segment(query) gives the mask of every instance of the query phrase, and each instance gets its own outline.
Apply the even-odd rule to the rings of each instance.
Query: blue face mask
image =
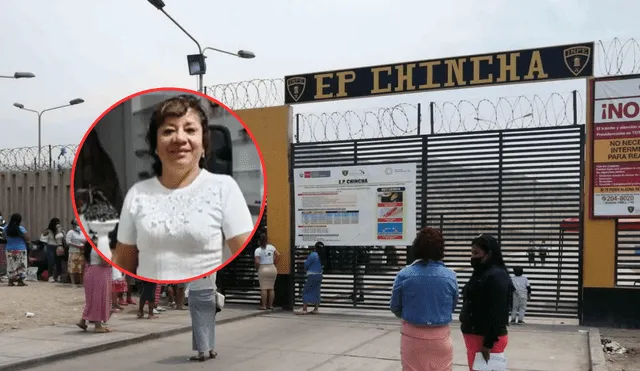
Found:
[[[82,231],[81,230],[80,227],[76,225],[76,226],[73,227],[74,230],[78,232]]]

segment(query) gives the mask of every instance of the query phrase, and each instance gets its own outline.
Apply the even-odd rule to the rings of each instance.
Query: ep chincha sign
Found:
[[[419,61],[295,75],[285,77],[285,104],[303,103],[414,92],[504,84],[524,83],[589,77],[593,75],[593,56],[594,42],[523,50]]]

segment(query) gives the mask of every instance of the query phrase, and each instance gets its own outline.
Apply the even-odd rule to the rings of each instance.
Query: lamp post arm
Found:
[[[203,54],[203,51],[198,41],[191,35],[175,20],[166,12],[165,13],[164,9],[160,9],[170,20],[188,36],[197,46],[199,51],[199,54]]]
[[[238,57],[238,54],[215,48],[211,47],[206,47],[203,49],[203,53],[208,50],[216,51],[217,52],[226,54]]]

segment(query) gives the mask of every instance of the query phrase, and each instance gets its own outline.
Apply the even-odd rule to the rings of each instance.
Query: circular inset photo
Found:
[[[75,215],[91,249],[81,254],[89,266],[104,266],[109,263],[125,274],[147,282],[164,284],[183,283],[211,275],[234,259],[251,240],[259,225],[265,207],[266,183],[262,154],[250,131],[233,111],[214,99],[192,90],[176,88],[157,88],[143,91],[124,98],[106,110],[93,124],[84,136],[74,161],[71,178],[71,194]]]

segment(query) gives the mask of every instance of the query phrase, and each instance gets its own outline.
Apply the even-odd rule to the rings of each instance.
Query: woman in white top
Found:
[[[57,218],[52,218],[47,228],[40,237],[40,241],[47,245],[48,277],[48,281],[52,283],[55,282],[59,282],[62,271],[62,261],[66,252],[63,245],[64,233],[60,225],[60,220]]]
[[[208,118],[197,97],[184,95],[166,100],[159,105],[151,117],[147,138],[154,161],[153,167],[156,177],[138,182],[128,191],[120,214],[115,263],[127,271],[149,279],[164,281],[177,281],[190,279],[214,270],[222,264],[223,235],[233,255],[240,250],[251,235],[254,225],[247,203],[236,181],[230,176],[211,173],[204,169],[210,145]]]
[[[277,270],[276,266],[280,254],[273,245],[267,243],[267,235],[263,233],[259,237],[259,246],[254,253],[255,264],[258,272],[258,277],[261,293],[261,299],[260,310],[273,309],[273,304],[275,296],[274,289],[275,281],[277,277]]]
[[[215,281],[216,273],[212,275],[189,282],[188,286],[189,292],[189,310],[192,322],[192,349],[198,352],[198,356],[193,356],[188,359],[191,361],[197,361],[201,362],[205,361],[205,352],[208,352],[210,359],[216,358],[217,354],[215,351],[215,328],[216,306],[216,292]]]
[[[72,228],[67,232],[66,239],[69,251],[67,270],[70,276],[71,284],[75,287],[76,284],[82,284],[83,269],[85,262],[82,249],[87,241],[76,220],[72,220],[71,224]]]

